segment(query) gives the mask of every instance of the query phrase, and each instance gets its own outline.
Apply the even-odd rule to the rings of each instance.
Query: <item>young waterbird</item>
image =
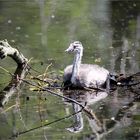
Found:
[[[81,62],[83,54],[83,47],[81,43],[82,42],[76,41],[72,43],[71,43],[69,47],[65,50],[65,52],[74,53],[74,60],[72,65],[67,66],[64,70],[64,86],[67,86],[72,85],[73,87],[86,88],[98,88],[103,86],[107,80],[108,78],[109,72],[108,70],[104,68],[99,66],[100,65],[90,64],[82,64]]]

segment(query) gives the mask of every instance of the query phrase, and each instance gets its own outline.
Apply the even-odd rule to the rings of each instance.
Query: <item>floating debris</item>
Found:
[[[54,19],[55,17],[55,15],[51,15],[51,18]]]
[[[20,30],[21,28],[22,27],[18,26],[17,25],[16,30]]]
[[[12,20],[10,19],[6,22],[9,24],[13,23],[12,22]]]

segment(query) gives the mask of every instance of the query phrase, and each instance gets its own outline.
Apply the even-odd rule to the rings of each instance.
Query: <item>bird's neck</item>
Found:
[[[83,51],[79,52],[78,51],[75,55],[73,63],[72,74],[71,82],[74,84],[76,84],[76,82],[79,76],[79,71],[81,63],[82,55],[83,55]]]

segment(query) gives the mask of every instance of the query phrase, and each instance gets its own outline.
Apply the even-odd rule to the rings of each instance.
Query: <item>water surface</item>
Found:
[[[139,72],[140,58],[140,51],[139,47],[140,39],[140,3],[138,0],[128,1],[86,0],[46,0],[20,0],[5,0],[7,1],[0,0],[0,40],[7,39],[12,46],[18,48],[28,59],[32,58],[30,63],[31,67],[40,73],[31,70],[31,75],[37,75],[44,72],[47,66],[52,63],[50,70],[54,72],[54,77],[60,75],[65,66],[72,63],[73,56],[71,55],[65,54],[64,50],[66,49],[71,41],[78,40],[83,43],[84,49],[83,63],[95,63],[103,66],[114,73],[122,73],[127,75]],[[30,91],[28,85],[25,85],[22,89],[13,96],[4,108],[5,112],[0,115],[1,122],[0,129],[0,139],[5,140],[15,133],[24,131],[52,121],[62,117],[72,112],[71,105],[66,106],[62,99],[53,96],[46,92],[44,93]],[[105,120],[109,121],[118,115],[118,111],[125,106],[129,106],[129,109],[124,113],[120,112],[120,117],[122,113],[125,117],[118,119],[119,122],[117,127],[113,131],[102,138],[109,140],[115,139],[119,140],[138,139],[140,138],[140,115],[139,113],[140,105],[137,99],[132,106],[127,105],[133,100],[135,94],[130,92],[118,89],[116,92],[97,102],[89,106],[101,121]],[[65,128],[70,127],[73,123],[73,117],[51,125],[19,136],[15,139],[19,140],[38,139],[36,140],[48,139],[59,140],[81,139],[85,140],[94,138],[94,132],[85,114],[83,112],[84,124],[84,129],[80,132],[75,134],[68,132]],[[4,60],[1,60],[0,65],[11,72],[14,72],[16,65],[9,57]],[[0,89],[3,89],[7,85],[11,78],[7,73],[0,69]],[[89,102],[91,101],[89,97]]]

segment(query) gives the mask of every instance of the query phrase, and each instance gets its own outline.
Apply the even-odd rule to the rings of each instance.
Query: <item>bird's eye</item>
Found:
[[[75,45],[73,46],[74,50],[77,46]]]

